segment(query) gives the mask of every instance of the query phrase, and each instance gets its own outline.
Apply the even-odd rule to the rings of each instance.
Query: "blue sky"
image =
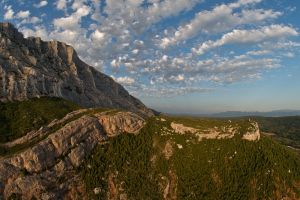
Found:
[[[141,99],[146,105],[161,111],[175,113],[206,113],[232,110],[241,111],[265,111],[281,109],[300,109],[300,1],[290,0],[229,0],[225,1],[207,0],[69,0],[42,1],[21,0],[0,0],[0,20],[12,22],[26,36],[38,36],[45,40],[56,40],[63,41],[73,46],[84,61],[110,76],[123,85],[135,96]]]

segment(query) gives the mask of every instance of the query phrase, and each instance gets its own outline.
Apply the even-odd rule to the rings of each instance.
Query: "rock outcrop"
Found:
[[[108,76],[100,72],[83,62],[78,56],[75,50],[70,46],[58,41],[50,41],[46,42],[34,37],[24,38],[22,34],[9,23],[0,23],[0,102],[23,100],[35,97],[46,96],[51,96],[60,97],[74,102],[85,107],[96,107],[119,108],[129,110],[146,116],[153,115],[153,112],[146,107],[143,103],[129,94],[123,87]]]
[[[189,133],[187,132],[191,133],[195,133],[199,131],[198,130],[194,128],[185,126],[183,124],[179,124],[174,122],[173,121],[170,125],[173,130],[177,133],[182,134]]]
[[[260,140],[260,130],[257,122],[251,122],[251,126],[248,128],[247,132],[243,135],[242,139],[244,139],[250,141],[256,141]]]
[[[182,134],[191,133],[198,137],[199,142],[200,141],[204,139],[228,139],[233,138],[236,134],[240,134],[242,135],[242,139],[250,141],[253,141],[260,140],[260,130],[257,122],[251,122],[251,120],[248,124],[249,127],[247,128],[246,132],[241,132],[239,126],[231,124],[218,127],[209,128],[204,130],[200,130],[192,127],[184,126],[183,124],[179,124],[174,122],[171,122],[170,126],[173,130],[175,133]]]
[[[98,119],[100,123],[103,127],[108,137],[113,137],[118,135],[122,133],[132,133],[137,134],[139,131],[141,127],[143,127],[144,123],[145,123],[143,119],[130,112],[117,112],[119,113],[111,114],[104,114],[100,113],[95,115]]]
[[[82,114],[84,115],[66,124],[52,133],[53,129],[49,128],[41,135],[46,138],[38,141],[27,148],[13,155],[0,159],[0,185],[4,185],[4,198],[7,198],[14,193],[22,195],[22,199],[30,199],[34,197],[38,199],[61,199],[69,193],[78,196],[74,199],[84,199],[83,192],[80,192],[84,186],[75,171],[98,144],[106,143],[109,137],[113,137],[123,133],[137,134],[144,125],[145,120],[136,114],[129,112],[105,112],[92,115],[83,113],[89,110],[81,110],[67,115],[64,119],[53,122],[47,127],[53,127],[53,125],[59,125],[77,114]],[[7,145],[5,147],[13,147],[17,145],[24,145],[34,133],[31,133],[18,140],[20,142]]]

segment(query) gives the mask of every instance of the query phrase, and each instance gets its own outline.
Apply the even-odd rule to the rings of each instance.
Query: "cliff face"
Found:
[[[22,196],[22,199],[30,199],[34,197],[38,199],[67,199],[85,199],[85,194],[84,185],[75,169],[79,167],[90,154],[97,145],[107,143],[109,138],[117,136],[121,134],[137,134],[145,123],[144,119],[134,113],[128,112],[103,112],[92,115],[93,109],[82,109],[68,114],[63,119],[55,120],[47,126],[43,127],[39,130],[30,132],[27,135],[16,140],[5,144],[0,144],[0,146],[10,149],[23,146],[27,144],[32,144],[24,149],[20,149],[16,153],[0,159],[0,188],[4,185],[3,194],[0,190],[0,200],[3,195],[5,199],[9,197],[13,194],[18,194]],[[55,131],[57,127],[61,127],[59,130]],[[74,196],[68,196],[69,193]],[[73,121],[69,122],[71,118]]]
[[[74,102],[85,107],[96,107],[119,108],[136,112],[148,116],[153,113],[141,102],[129,94],[120,84],[116,83],[113,79],[81,61],[73,47],[57,41],[50,41],[46,42],[34,37],[24,38],[22,34],[9,23],[0,23],[0,101],[3,102],[28,99],[33,97],[50,96],[60,97]]]

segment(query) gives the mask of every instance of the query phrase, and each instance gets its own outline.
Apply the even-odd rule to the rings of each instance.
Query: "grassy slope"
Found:
[[[93,154],[80,169],[87,187],[87,191],[93,199],[103,199],[109,187],[107,181],[110,173],[117,174],[115,181],[122,185],[130,199],[162,199],[162,189],[158,187],[162,183],[161,176],[170,177],[170,171],[174,171],[178,175],[177,192],[178,199],[279,199],[285,196],[299,198],[300,193],[300,160],[298,155],[268,138],[264,137],[258,142],[251,142],[242,140],[238,137],[224,140],[206,140],[199,142],[191,135],[163,134],[162,127],[169,127],[170,121],[163,122],[150,118],[147,125],[138,136],[128,135],[122,135],[112,139],[109,143],[96,149]],[[166,160],[162,152],[167,141],[172,141],[175,153],[170,160]],[[92,191],[96,187],[102,187],[102,194],[95,196]],[[195,126],[207,126],[199,121],[195,120],[188,123]],[[187,123],[190,120],[178,118],[175,120]],[[156,157],[154,164],[149,159]],[[177,148],[177,144],[181,144],[183,149]],[[210,122],[213,124],[225,122]]]
[[[80,107],[73,103],[59,98],[54,98],[44,97],[42,98],[37,98],[25,101],[19,102],[12,102],[3,104],[0,104],[0,143],[10,141],[22,136],[28,132],[32,130],[36,130],[45,125],[49,123],[55,119],[59,119],[63,117],[68,113],[75,110],[79,109]]]

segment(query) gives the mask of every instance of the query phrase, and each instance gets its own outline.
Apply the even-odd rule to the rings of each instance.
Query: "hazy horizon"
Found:
[[[285,109],[300,110],[300,40],[299,36],[300,30],[300,2],[291,0],[284,1],[276,0],[226,0],[222,1],[184,0],[127,0],[123,1],[115,0],[106,1],[102,0],[62,0],[48,1],[18,0],[14,1],[0,0],[0,21],[12,22],[25,36],[38,36],[45,40],[60,40],[73,46],[84,61],[110,76],[123,85],[133,95],[139,98],[148,106],[162,112],[199,114],[200,113],[213,113],[229,111],[268,111]]]

